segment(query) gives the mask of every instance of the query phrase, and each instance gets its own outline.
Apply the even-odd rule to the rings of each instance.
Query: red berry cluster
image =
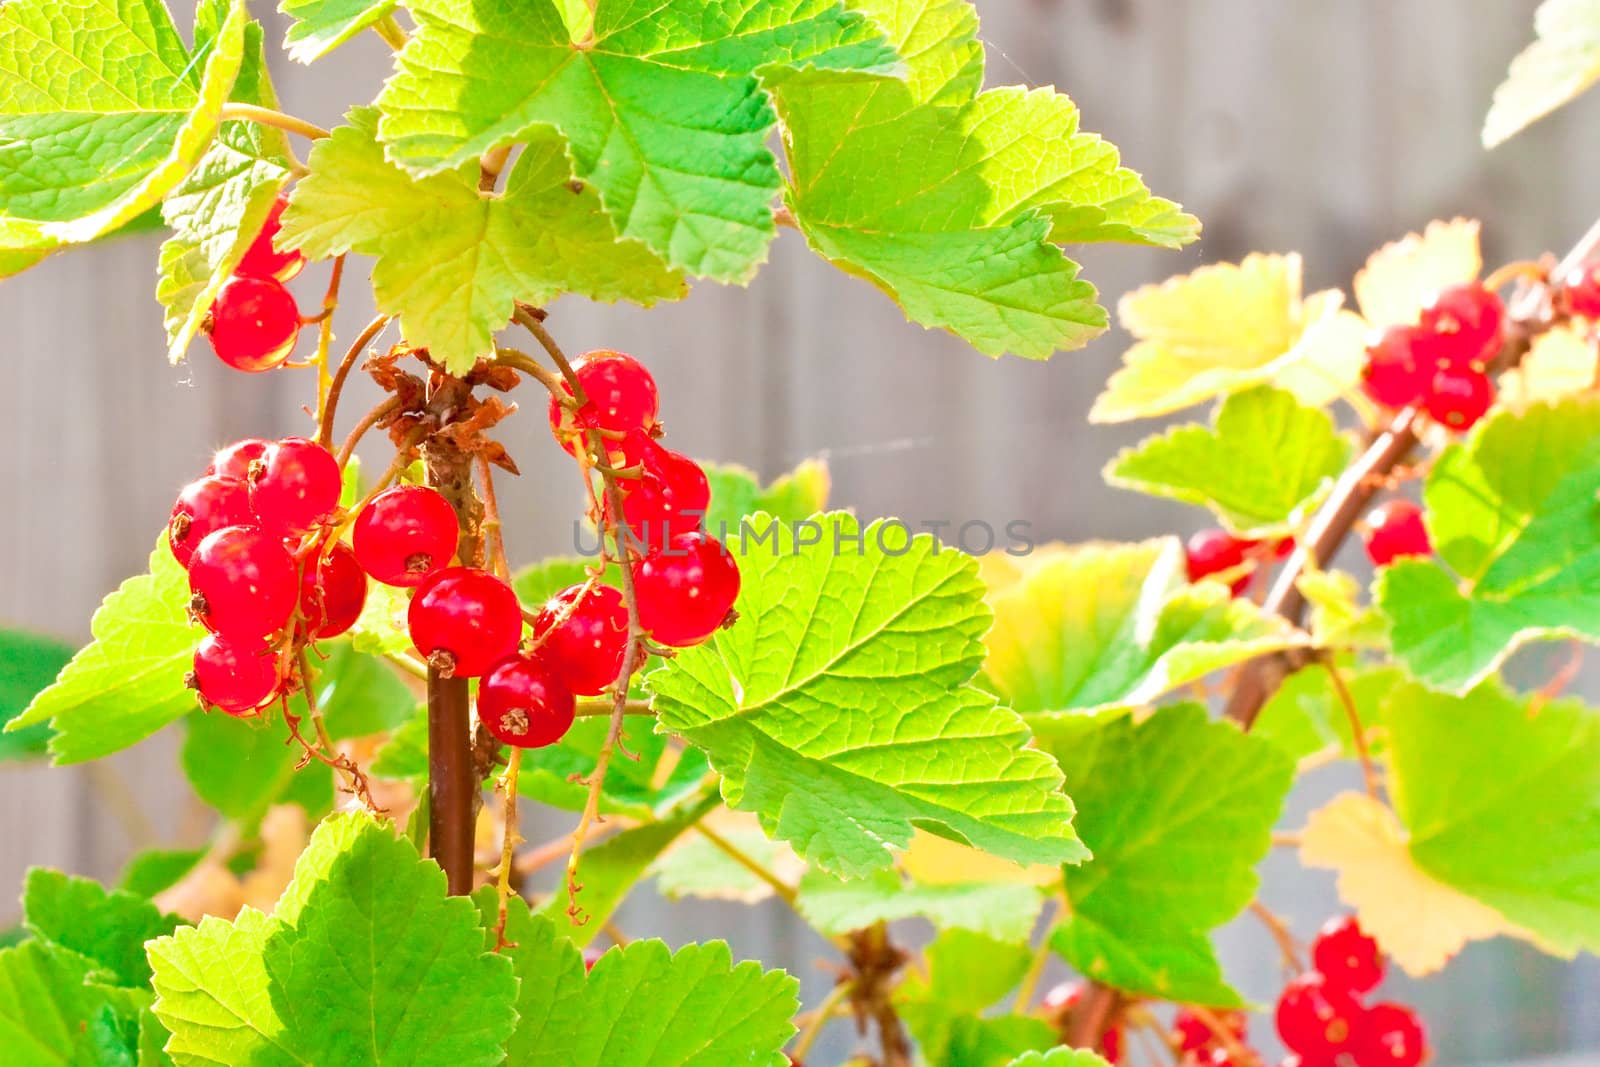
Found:
[[[1575,268],[1560,280],[1559,298],[1568,314],[1595,322],[1600,320],[1600,259],[1592,259]]]
[[[1494,402],[1495,390],[1485,368],[1501,346],[1505,312],[1498,295],[1478,284],[1468,283],[1443,290],[1423,309],[1419,323],[1390,326],[1368,349],[1362,382],[1365,393],[1377,403],[1394,409],[1419,404],[1437,423],[1461,432],[1480,420]]]
[[[326,525],[338,506],[342,479],[334,455],[316,443],[299,437],[272,442],[254,439],[237,442],[216,453],[204,475],[181,490],[168,524],[168,545],[189,574],[191,615],[209,631],[196,651],[189,683],[206,703],[238,717],[253,714],[285,691],[285,657],[307,641],[339,635],[355,624],[365,602],[367,579],[351,548],[329,535]]]
[[[574,361],[573,372],[587,402],[577,406],[571,388],[563,383],[564,397],[552,397],[548,413],[553,434],[569,453],[598,461],[591,445],[596,438],[604,444],[605,461],[620,473],[623,538],[628,547],[641,627],[659,644],[683,648],[703,641],[724,624],[741,587],[738,566],[721,542],[701,529],[711,493],[706,475],[696,462],[659,444],[660,433],[658,391],[654,379],[643,365],[624,353],[596,349]],[[610,499],[602,500],[602,521],[614,523]]]
[[[1311,948],[1313,969],[1288,982],[1276,1005],[1276,1025],[1280,1038],[1294,1053],[1284,1067],[1418,1067],[1427,1057],[1424,1027],[1412,1009],[1390,1001],[1367,1005],[1361,999],[1381,982],[1386,965],[1376,942],[1362,931],[1354,916],[1331,919],[1319,933]]]
[[[1409,500],[1397,499],[1386,502],[1368,513],[1365,546],[1369,557],[1376,566],[1384,566],[1401,557],[1432,555],[1431,542],[1423,520],[1421,507]]]
[[[1241,1011],[1202,1012],[1196,1008],[1183,1007],[1176,1012],[1170,1041],[1181,1057],[1179,1067],[1256,1067],[1262,1061],[1245,1043],[1247,1036],[1247,1016]]]
[[[1294,548],[1293,538],[1254,540],[1238,538],[1219,528],[1211,528],[1196,532],[1186,541],[1185,548],[1187,575],[1191,583],[1217,574],[1230,578],[1230,588],[1235,596],[1242,594],[1251,584],[1262,563],[1286,557]]]
[[[305,258],[300,251],[280,252],[273,245],[281,226],[281,217],[287,202],[281,193],[273,204],[265,224],[244,255],[232,277],[222,286],[205,320],[204,329],[217,356],[228,365],[242,371],[259,372],[273,369],[285,362],[294,347],[302,322],[297,303],[284,285],[304,268]]]

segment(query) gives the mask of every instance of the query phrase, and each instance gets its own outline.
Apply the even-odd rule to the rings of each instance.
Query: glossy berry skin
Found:
[[[1186,1052],[1202,1052],[1218,1046],[1215,1033],[1208,1024],[1187,1008],[1180,1008],[1174,1017],[1173,1037],[1180,1050]],[[1244,1012],[1220,1010],[1212,1013],[1215,1019],[1225,1027],[1237,1041],[1244,1041],[1247,1031],[1247,1017]]]
[[[538,613],[533,628],[535,638],[542,640],[539,651],[563,684],[575,695],[596,696],[617,681],[627,649],[628,619],[623,594],[612,586],[594,585],[584,596],[585,586],[580,584],[565,589],[549,600]]]
[[[274,242],[281,229],[281,219],[287,204],[287,197],[281,193],[276,198],[262,228],[235,269],[235,274],[264,278],[270,278],[282,283],[290,280],[301,272],[306,263],[304,254],[298,250],[281,252],[274,248]]]
[[[360,616],[367,595],[367,577],[350,546],[338,541],[324,555],[319,548],[307,554],[303,563],[299,607],[303,632],[315,638],[330,638],[344,633],[352,627]]]
[[[196,548],[210,533],[227,526],[252,524],[254,520],[247,487],[243,481],[215,476],[207,476],[189,484],[181,490],[172,510],[168,526],[168,544],[174,556],[182,566],[188,567]]]
[[[567,451],[574,456],[586,430],[599,429],[628,435],[625,439],[607,444],[612,462],[620,466],[630,466],[638,462],[637,443],[641,434],[647,438],[657,425],[659,401],[656,383],[646,368],[631,356],[611,350],[596,350],[583,354],[573,364],[574,372],[589,402],[577,412],[551,399],[548,413],[552,432]]]
[[[1312,967],[1324,976],[1328,984],[1354,994],[1366,993],[1376,987],[1383,978],[1385,968],[1382,954],[1375,940],[1364,933],[1355,917],[1348,915],[1331,918],[1321,929],[1311,946]],[[1393,504],[1405,504],[1409,502],[1397,501]]]
[[[276,661],[260,641],[237,641],[215,634],[208,634],[199,644],[193,657],[193,670],[187,681],[207,704],[236,717],[245,717],[263,707],[277,695],[279,684]]]
[[[283,631],[298,601],[299,577],[297,564],[278,537],[254,526],[234,525],[212,532],[197,546],[189,566],[192,612],[210,631],[238,640],[262,640]]]
[[[1366,551],[1375,566],[1384,566],[1399,558],[1407,556],[1429,556],[1432,552],[1431,544],[1424,522],[1421,509],[1409,500],[1398,499],[1386,502],[1370,512],[1366,520],[1369,527],[1365,542]],[[1333,971],[1318,967],[1331,977],[1337,977]],[[1358,989],[1363,992],[1369,986]]]
[[[1425,407],[1428,413],[1434,420],[1450,429],[1458,432],[1467,430],[1486,414],[1494,402],[1495,392],[1493,384],[1484,372],[1466,367],[1443,367],[1434,375]]]
[[[1588,261],[1571,271],[1561,280],[1562,292],[1567,308],[1573,315],[1592,320],[1600,319],[1600,259]]]
[[[446,566],[456,552],[458,537],[457,517],[449,502],[438,491],[422,486],[398,486],[380,493],[362,509],[354,524],[353,543],[356,556],[367,573],[380,582],[401,587],[415,587]]]
[[[1436,344],[1427,333],[1413,325],[1397,325],[1389,328],[1368,347],[1362,374],[1362,389],[1368,397],[1383,406],[1397,409],[1421,402],[1428,394],[1433,374],[1437,371]]]
[[[341,473],[333,454],[315,442],[304,438],[287,438],[274,443],[266,450],[250,483],[251,504],[262,527],[283,537],[298,536],[328,518],[338,505],[341,489]]]
[[[701,532],[676,535],[662,550],[650,554],[633,565],[640,623],[659,644],[683,648],[706,639],[721,626],[737,597],[741,583],[737,564],[721,543]]]
[[[453,677],[481,677],[514,654],[521,637],[522,617],[520,604],[510,586],[489,572],[469,567],[449,567],[431,576],[416,589],[407,614],[411,639],[423,658],[433,662],[437,655],[440,672]]]
[[[1277,1003],[1275,1020],[1278,1033],[1284,1044],[1310,1061],[1331,1057],[1352,1048],[1363,1019],[1363,1010],[1350,993],[1329,983],[1321,973],[1313,971],[1298,976],[1286,985]]]
[[[1253,541],[1236,538],[1219,528],[1197,531],[1185,543],[1186,564],[1188,579],[1193,582],[1242,567],[1249,553],[1257,545]],[[1253,573],[1246,573],[1232,580],[1230,588],[1236,597],[1249,586]]]
[[[1460,364],[1475,364],[1489,359],[1498,351],[1505,314],[1503,303],[1497,294],[1476,283],[1467,283],[1447,288],[1438,293],[1422,311],[1420,323],[1422,329],[1439,337],[1445,351],[1447,361]]]
[[[248,480],[250,463],[263,457],[272,442],[262,439],[242,439],[220,449],[215,453],[206,473],[234,479],[243,482]]]
[[[676,535],[698,530],[709,506],[710,498],[709,482],[703,469],[691,459],[647,440],[642,447],[642,472],[639,478],[618,481],[623,493],[623,513],[636,550],[647,552],[658,548]]]
[[[518,655],[499,664],[480,684],[478,696],[478,714],[486,729],[501,742],[519,748],[537,748],[553,744],[564,736],[574,722],[575,706],[573,695],[555,676],[539,656]]]
[[[1385,1002],[1371,1006],[1367,1011],[1355,1051],[1355,1060],[1363,1067],[1417,1067],[1426,1060],[1427,1052],[1425,1030],[1414,1012],[1402,1005]]]
[[[207,317],[206,330],[215,353],[226,364],[241,371],[260,372],[276,368],[286,360],[293,349],[301,325],[299,311],[292,295],[275,279],[236,275],[223,285]]]

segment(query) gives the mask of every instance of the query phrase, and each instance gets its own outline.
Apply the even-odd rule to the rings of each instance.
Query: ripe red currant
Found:
[[[537,748],[553,744],[564,736],[574,722],[575,706],[573,695],[554,675],[540,656],[520,655],[500,663],[481,683],[478,695],[479,718],[491,734],[503,743],[520,748]]]
[[[624,466],[632,466],[638,459],[628,441],[636,441],[635,434],[649,435],[656,425],[658,413],[658,394],[655,381],[646,368],[631,356],[611,350],[594,350],[581,356],[572,364],[575,375],[589,402],[580,410],[575,411],[552,398],[549,405],[549,421],[555,437],[569,453],[575,455],[586,430],[597,429],[625,435],[626,439],[608,444],[608,453],[617,450],[611,462]],[[564,385],[568,397],[572,391]]]
[[[1351,1049],[1362,1020],[1363,1010],[1350,993],[1329,983],[1321,973],[1313,971],[1301,975],[1290,981],[1281,994],[1276,1007],[1276,1027],[1284,1045],[1308,1058],[1329,1057]]]
[[[1173,1039],[1183,1052],[1200,1052],[1217,1046],[1219,1042],[1210,1025],[1188,1008],[1180,1008],[1175,1015]],[[1229,1032],[1235,1040],[1241,1042],[1245,1039],[1247,1031],[1247,1016],[1242,1011],[1215,1011],[1212,1017]]]
[[[1422,312],[1420,322],[1422,329],[1438,336],[1445,345],[1447,359],[1454,363],[1471,364],[1489,359],[1498,351],[1505,314],[1503,305],[1498,295],[1476,283],[1466,283],[1450,287],[1436,294]]]
[[[391,488],[379,494],[363,508],[354,525],[353,542],[356,555],[369,575],[386,584],[412,588],[447,565],[456,551],[458,538],[457,516],[447,499],[431,488],[407,485]]]
[[[253,526],[235,525],[216,530],[199,543],[189,564],[192,612],[210,631],[243,640],[262,640],[282,630],[294,611],[298,598],[299,575],[296,563],[279,538]]]
[[[1355,1059],[1363,1067],[1419,1067],[1427,1055],[1425,1031],[1415,1012],[1403,1005],[1386,1002],[1371,1006],[1367,1011],[1356,1047]]]
[[[540,650],[542,656],[566,687],[576,695],[597,695],[617,681],[627,649],[628,617],[622,593],[613,587],[604,585],[587,586],[580,584],[565,589],[549,600],[539,612],[534,623],[534,636],[543,640]]]
[[[1445,366],[1434,374],[1426,404],[1427,413],[1437,422],[1453,430],[1464,431],[1473,425],[1486,414],[1494,402],[1495,394],[1494,386],[1484,372],[1467,367]]]
[[[262,527],[284,537],[298,536],[329,517],[338,505],[341,489],[341,472],[333,454],[316,442],[303,438],[286,438],[270,445],[253,471],[250,481],[250,502]]]
[[[1409,500],[1397,499],[1388,501],[1372,510],[1366,520],[1369,527],[1365,542],[1366,551],[1375,566],[1385,566],[1401,556],[1430,556],[1432,548],[1419,506]],[[1324,974],[1334,975],[1324,968]]]
[[[417,588],[408,611],[409,632],[418,651],[447,677],[480,677],[514,654],[521,637],[522,613],[517,597],[508,584],[484,570],[468,567],[452,567],[435,573]]]
[[[247,716],[265,705],[276,696],[280,685],[275,658],[262,642],[249,640],[239,641],[215,634],[208,634],[199,644],[193,657],[193,671],[185,681],[206,703],[237,717]]]
[[[248,479],[250,463],[263,457],[271,442],[261,439],[250,438],[241,440],[220,449],[215,453],[206,473],[238,480],[242,482]]]
[[[216,355],[226,364],[242,371],[257,372],[274,369],[285,361],[294,347],[301,323],[299,311],[292,295],[275,279],[236,275],[223,285],[207,317],[205,328]]]
[[[676,535],[662,550],[652,553],[633,565],[640,624],[661,644],[677,647],[690,646],[707,638],[721,626],[736,599],[740,588],[740,573],[734,558],[720,542],[698,531]]]
[[[645,552],[656,549],[678,534],[699,529],[710,502],[710,488],[704,469],[687,457],[647,440],[642,446],[641,461],[643,469],[639,478],[621,481],[618,486],[624,491],[623,512],[635,547]],[[609,522],[611,509],[607,506],[604,513]]]
[[[1367,396],[1383,406],[1397,409],[1422,402],[1428,393],[1432,378],[1437,368],[1438,342],[1434,336],[1413,325],[1398,325],[1390,327],[1367,348],[1362,375],[1362,387]]]
[[[1232,571],[1244,565],[1247,554],[1256,545],[1253,541],[1236,538],[1217,527],[1196,532],[1185,543],[1187,576],[1191,583],[1210,576]],[[1240,594],[1249,586],[1253,573],[1246,573],[1232,580],[1230,588],[1234,595]]]
[[[230,478],[207,476],[189,484],[181,490],[172,510],[168,526],[168,544],[174,556],[182,566],[188,566],[197,546],[211,533],[223,527],[253,523],[253,513],[250,507],[248,490],[244,482]]]
[[[1355,916],[1340,916],[1329,920],[1320,930],[1311,947],[1313,968],[1326,978],[1329,985],[1356,994],[1368,992],[1378,985],[1384,975],[1384,960],[1376,941],[1364,933]],[[1409,502],[1395,501],[1400,504]]]
[[[366,599],[367,577],[351,548],[342,542],[337,542],[324,554],[317,548],[308,553],[303,563],[299,608],[304,633],[317,638],[330,638],[348,631],[358,620]]]
[[[236,274],[277,280],[286,283],[301,272],[305,264],[305,255],[298,250],[280,252],[274,246],[274,242],[281,229],[281,219],[287,204],[287,197],[281,192],[276,198],[262,228],[235,269]]]
[[[1573,315],[1592,320],[1600,319],[1600,259],[1592,259],[1573,269],[1560,282],[1567,308]]]

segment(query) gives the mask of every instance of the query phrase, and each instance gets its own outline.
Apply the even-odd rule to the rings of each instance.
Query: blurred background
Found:
[[[1565,250],[1600,212],[1600,98],[1585,99],[1491,154],[1478,146],[1481,118],[1510,58],[1531,38],[1532,0],[980,0],[990,83],[1056,84],[1082,106],[1084,127],[1107,135],[1158,194],[1178,200],[1205,222],[1205,240],[1181,253],[1105,248],[1073,251],[1110,306],[1130,288],[1254,250],[1304,253],[1307,290],[1345,287],[1370,250],[1432,218],[1482,217],[1486,263]],[[549,324],[569,352],[605,345],[640,355],[659,379],[672,446],[703,459],[740,461],[770,478],[810,455],[830,459],[836,505],[912,521],[1027,520],[1039,539],[1139,538],[1193,529],[1202,513],[1104,487],[1098,472],[1117,450],[1160,426],[1089,427],[1084,416],[1126,343],[1118,331],[1046,363],[986,359],[951,338],[916,328],[872,288],[833,271],[785,229],[749,290],[699,286],[685,302],[650,312],[558,301]],[[154,290],[157,235],[58,257],[0,287],[8,380],[0,408],[0,623],[86,641],[90,615],[104,594],[143,566],[176,492],[226,440],[308,431],[311,381],[289,370],[253,378],[226,370],[198,345],[191,363],[168,367]],[[193,842],[172,730],[97,768],[0,770],[0,898],[31,863],[108,878],[140,844]],[[1422,1006],[1441,1063],[1600,1063],[1600,965],[1590,958],[1568,965],[1506,943],[1469,948],[1437,981],[1388,988]],[[814,964],[830,953],[777,906],[664,904],[643,889],[617,917],[629,933],[730,938],[737,953],[796,971],[813,1006],[832,980]],[[530,410],[502,427],[524,476],[500,486],[513,565],[569,548],[579,499],[568,461],[550,442],[542,411]],[[331,126],[349,104],[371,99],[388,70],[387,50],[370,34],[312,69],[273,58],[284,109]],[[1338,907],[1330,874],[1306,874],[1284,854],[1268,859],[1262,896],[1305,936]],[[1268,1001],[1279,987],[1275,948],[1249,916],[1219,935],[1226,968],[1245,994]],[[373,314],[360,275],[348,278],[336,333],[348,340]],[[1290,827],[1345,782],[1328,771],[1297,793],[1283,824]],[[327,270],[312,268],[295,284],[304,307],[319,301]],[[813,1059],[837,1064],[851,1043],[839,1024]],[[284,20],[257,1],[271,43],[281,39]],[[351,395],[345,411],[363,411],[376,394]],[[138,792],[139,811],[119,798],[119,782]]]

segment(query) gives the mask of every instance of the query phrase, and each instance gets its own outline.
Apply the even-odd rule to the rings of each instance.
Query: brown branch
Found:
[[[1102,1036],[1122,1007],[1122,995],[1118,990],[1095,981],[1088,981],[1081,999],[1072,1010],[1067,1031],[1067,1044],[1076,1048],[1097,1049]]]
[[[1330,654],[1323,658],[1323,664],[1328,674],[1333,689],[1345,713],[1351,730],[1353,742],[1362,770],[1366,794],[1370,799],[1379,800],[1380,782],[1356,703],[1334,656]]]
[[[913,1067],[914,1056],[907,1032],[895,1009],[892,994],[895,977],[908,959],[907,954],[890,941],[886,923],[880,923],[848,934],[847,954],[856,976],[849,995],[852,1008],[861,1027],[870,1022],[876,1027],[881,1051],[880,1067]]]
[[[331,380],[319,413],[318,441],[326,448],[331,448],[333,429],[336,409],[346,381],[356,361],[365,348],[383,329],[390,322],[390,316],[378,315],[359,335],[347,351]]]

